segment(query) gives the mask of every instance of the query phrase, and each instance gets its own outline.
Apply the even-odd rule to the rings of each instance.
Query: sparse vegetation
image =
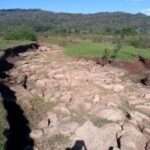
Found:
[[[64,144],[68,142],[69,141],[69,137],[67,136],[61,135],[63,134],[60,134],[52,136],[49,140],[49,142],[52,146],[53,143],[54,145],[57,144],[63,144],[64,142]]]
[[[5,140],[4,131],[6,128],[6,120],[5,111],[3,107],[1,101],[0,104],[0,150],[4,150],[4,146]]]
[[[89,58],[102,57],[106,48],[107,48],[109,52],[111,52],[113,47],[113,45],[109,43],[96,43],[89,41],[84,41],[86,42],[81,42],[77,44],[71,44],[66,46],[65,49],[65,53],[68,55],[75,57],[82,57]]]
[[[6,49],[9,48],[20,45],[28,44],[32,42],[31,41],[25,40],[7,40],[0,38],[0,50]]]
[[[103,57],[103,55],[106,48],[110,56],[114,56],[115,54],[115,59],[124,60],[132,60],[136,58],[138,56],[143,56],[145,58],[150,58],[150,49],[146,49],[142,48],[143,49],[135,48],[135,47],[124,44],[121,46],[115,45],[117,44],[107,43],[96,43],[88,41],[89,42],[81,42],[77,44],[71,44],[66,46],[65,49],[65,54],[66,54],[73,57],[78,57],[91,58],[95,58],[99,57],[99,58]]]
[[[138,36],[134,37],[130,42],[130,46],[131,45],[137,48],[146,48],[144,49],[149,48],[150,48],[150,44],[149,40],[150,42],[150,37],[148,36]]]
[[[15,40],[19,40],[18,41],[22,40],[35,41],[37,40],[36,34],[35,33],[32,29],[24,27],[20,27],[22,28],[16,28],[5,33],[7,34],[4,36],[5,41],[6,40],[13,40],[11,41]]]
[[[39,96],[36,96],[32,98],[31,101],[32,110],[31,110],[27,112],[30,117],[28,118],[33,121],[30,122],[32,122],[32,126],[36,126],[39,120],[37,120],[37,118],[41,119],[45,113],[46,112],[49,110],[53,110],[51,109],[57,104],[54,102],[44,102],[44,98],[43,98]]]
[[[93,122],[95,126],[99,127],[99,128],[109,123],[112,123],[112,121],[109,121],[109,120],[96,117],[90,117],[92,118],[92,122]]]

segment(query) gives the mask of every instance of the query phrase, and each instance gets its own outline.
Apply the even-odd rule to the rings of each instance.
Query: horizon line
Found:
[[[103,11],[89,12],[90,13],[84,12],[78,12],[64,11],[56,11],[47,9],[39,8],[0,8],[0,11],[7,11],[20,10],[29,11],[27,10],[40,11],[44,11],[54,13],[58,13],[73,14],[90,15],[104,13],[123,13],[127,14],[136,15],[140,14],[146,16],[150,16],[142,12],[132,12],[119,10],[117,11]]]

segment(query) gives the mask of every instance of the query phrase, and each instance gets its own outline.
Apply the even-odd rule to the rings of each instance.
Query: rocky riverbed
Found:
[[[91,60],[75,59],[64,56],[62,48],[55,45],[49,47],[41,46],[35,51],[29,51],[19,54],[17,61],[8,60],[13,62],[14,67],[6,73],[10,76],[3,80],[8,84],[10,89],[15,92],[17,104],[22,108],[30,124],[31,131],[30,136],[34,142],[34,149],[37,150],[150,150],[150,89],[139,82],[134,82],[130,76],[129,72],[123,69],[115,67],[109,64],[102,66]]]

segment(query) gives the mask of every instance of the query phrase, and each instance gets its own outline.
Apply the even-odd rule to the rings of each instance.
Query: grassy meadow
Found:
[[[135,36],[127,36],[122,40],[118,39],[116,36],[104,35],[85,35],[81,34],[80,36],[78,35],[59,35],[61,34],[52,35],[48,34],[47,36],[39,35],[36,36],[38,42],[44,43],[48,46],[52,44],[61,45],[64,49],[64,54],[72,57],[85,58],[102,58],[105,54],[106,49],[108,53],[108,58],[110,58],[114,55],[115,55],[115,59],[121,60],[125,60],[129,61],[136,58],[136,57],[141,56],[147,59],[150,59],[150,45],[148,45],[148,39],[142,39],[140,40],[137,35]],[[24,38],[11,40],[0,38],[0,50],[15,46],[24,44],[28,44],[32,42],[34,42],[29,39],[27,40],[22,39]]]
[[[1,50],[13,47],[20,45],[28,44],[32,42],[33,41],[25,40],[7,40],[0,38],[0,50]]]
[[[108,53],[108,57],[110,57],[110,58],[114,55],[115,55],[115,59],[121,60],[130,61],[138,57],[139,56],[141,56],[147,59],[150,59],[150,45],[148,41],[150,40],[148,36],[144,37],[144,35],[141,39],[141,35],[129,36],[125,36],[125,38],[121,39],[116,36],[108,35],[103,35],[99,34],[95,35],[86,35],[80,34],[82,35],[48,35],[47,37],[41,36],[40,35],[39,41],[46,43],[46,45],[56,44],[64,48],[64,54],[72,57],[85,58],[100,58],[104,56],[105,54],[106,49]]]
[[[66,46],[65,47],[65,51],[64,49],[65,54],[73,57],[77,57],[92,58],[100,58],[104,56],[105,50],[109,51],[108,52],[109,57],[111,57],[113,55],[115,48],[116,50],[116,45],[111,43],[97,43],[89,41],[83,42],[83,41],[76,44],[69,44]],[[150,48],[145,49],[143,48],[136,48],[132,46],[124,44],[117,53],[116,55],[116,59],[123,60],[130,60],[134,59],[138,56],[141,56],[145,58],[150,58]]]

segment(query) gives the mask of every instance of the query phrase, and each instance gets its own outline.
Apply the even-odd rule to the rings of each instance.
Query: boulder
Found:
[[[121,121],[125,120],[126,116],[126,114],[124,112],[117,108],[106,108],[108,109],[98,110],[100,111],[96,113],[96,115],[97,117],[111,121]]]
[[[94,103],[98,103],[100,100],[100,99],[99,95],[95,95],[93,101]]]
[[[51,49],[45,46],[40,46],[39,49],[41,51],[49,51]]]
[[[120,92],[124,90],[124,86],[120,84],[117,84],[113,86],[113,90],[116,92]]]
[[[145,97],[144,95],[145,99],[146,99],[150,100],[150,92],[149,94],[145,94]]]
[[[59,128],[60,134],[62,134],[68,136],[69,136],[75,132],[75,131],[79,126],[80,125],[76,122],[67,122],[69,123],[60,124]]]
[[[51,112],[48,112],[47,114],[47,118],[49,122],[49,125],[52,129],[52,127],[56,127],[58,124],[58,119],[56,114]]]
[[[66,106],[61,105],[57,105],[56,108],[55,106],[53,110],[60,113],[62,115],[70,115],[71,114],[69,110]]]
[[[127,123],[126,125],[125,123],[123,130],[122,135],[120,139],[121,150],[145,150],[145,145],[146,147],[147,140],[143,133],[140,132],[134,125]]]
[[[121,127],[118,125],[114,123],[106,125],[101,128],[96,127],[91,121],[87,121],[80,127],[76,130],[75,134],[72,138],[73,142],[73,144],[81,142],[83,143],[82,147],[91,150],[108,150],[112,147],[113,148],[117,147],[116,134],[121,131]]]
[[[148,125],[149,126],[150,121],[150,117],[149,117],[146,115],[140,112],[136,111],[131,111],[130,113],[131,117],[131,121],[135,122],[136,125],[143,125],[141,126],[145,125]]]
[[[36,81],[36,86],[40,88],[47,88],[45,87],[49,81],[48,79],[41,79]]]
[[[143,104],[145,105],[142,104],[140,105],[136,105],[135,108],[140,111],[146,114],[150,115],[150,105]]]
[[[36,139],[40,139],[43,135],[43,134],[42,130],[33,130],[30,135],[32,137],[30,138]]]
[[[48,127],[48,119],[46,118],[47,119],[43,119],[43,120],[39,122],[38,127],[40,129],[44,129]]]

